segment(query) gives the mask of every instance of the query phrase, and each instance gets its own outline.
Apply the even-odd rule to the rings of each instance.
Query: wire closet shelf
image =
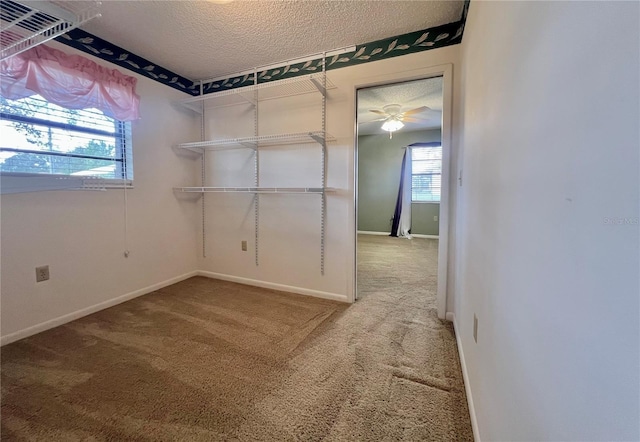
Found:
[[[202,204],[202,256],[206,258],[207,240],[205,195],[212,193],[243,194],[253,195],[255,239],[254,249],[255,257],[255,265],[259,266],[259,245],[260,203],[261,195],[276,194],[303,195],[318,195],[320,204],[319,228],[320,232],[320,273],[324,275],[326,203],[326,195],[338,192],[335,188],[327,187],[327,143],[337,140],[326,132],[327,91],[336,87],[326,76],[323,57],[322,72],[257,84],[257,74],[254,70],[253,80],[256,84],[237,88],[230,87],[235,83],[228,83],[229,89],[203,94],[203,86],[201,82],[201,95],[182,100],[178,103],[198,113],[201,120],[201,141],[181,143],[173,147],[178,150],[186,150],[198,153],[201,157],[201,186],[174,187],[175,192],[199,196]],[[290,144],[314,144],[320,148],[320,160],[318,166],[320,174],[320,183],[312,187],[267,187],[261,185],[261,169],[260,154],[262,149],[271,149]],[[260,136],[258,128],[260,102],[296,96],[307,94],[320,96],[320,107],[319,124],[311,130]],[[253,151],[254,185],[250,187],[229,187],[207,186],[207,152],[230,149],[249,149]],[[254,136],[228,139],[207,139],[205,131],[205,115],[208,110],[239,105],[252,107]],[[251,123],[247,120],[247,128],[251,127]],[[223,83],[218,89],[228,86]]]
[[[189,109],[198,113],[203,113],[203,107],[215,108],[243,104],[250,104],[254,105],[258,102],[273,99],[283,98],[318,92],[326,97],[326,91],[337,88],[323,73],[312,74],[258,84],[237,88],[213,92],[182,100],[180,104]]]
[[[240,193],[263,194],[316,194],[333,193],[337,190],[333,188],[308,188],[274,187],[270,188],[266,187],[179,187],[174,189],[177,191],[188,193],[204,193],[208,192],[229,193]]]
[[[291,144],[318,143],[336,141],[335,137],[320,131],[270,135],[230,139],[214,140],[197,142],[181,143],[176,146],[178,148],[192,151],[198,153],[202,153],[206,150],[220,150],[249,148],[254,150],[262,146],[264,147]]]
[[[24,1],[18,2],[11,0],[1,0],[0,5],[0,61],[18,54],[63,34],[75,28],[92,19],[100,16],[99,10],[100,2],[94,1]]]

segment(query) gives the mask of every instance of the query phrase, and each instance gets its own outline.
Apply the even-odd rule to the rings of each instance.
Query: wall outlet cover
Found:
[[[49,265],[45,266],[36,267],[36,282],[40,282],[45,281],[50,279],[49,269]]]

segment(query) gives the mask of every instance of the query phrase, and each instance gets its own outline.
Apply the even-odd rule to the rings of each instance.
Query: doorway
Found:
[[[448,207],[449,130],[450,92],[450,70],[425,78],[360,87],[356,90],[357,127],[356,156],[356,221],[356,279],[354,289],[356,299],[368,296],[388,297],[391,302],[399,294],[399,288],[413,283],[425,302],[432,301],[438,312],[438,317],[444,319],[446,310],[446,262]]]

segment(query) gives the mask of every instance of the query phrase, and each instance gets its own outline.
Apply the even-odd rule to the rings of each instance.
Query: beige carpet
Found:
[[[33,441],[149,441],[153,440],[198,441],[234,440],[249,441],[379,441],[459,441],[473,440],[452,326],[437,319],[434,302],[436,242],[432,240],[362,237],[360,243],[360,300],[353,306],[197,277],[2,348],[2,439]]]

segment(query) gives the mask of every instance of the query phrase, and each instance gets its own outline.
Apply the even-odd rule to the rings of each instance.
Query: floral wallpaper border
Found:
[[[457,44],[461,42],[464,25],[461,21],[452,23],[364,44],[356,46],[356,51],[333,56],[326,59],[326,71],[360,64]],[[322,71],[323,59],[319,58],[300,63],[288,65],[258,72],[258,84],[309,74]],[[242,76],[233,77],[203,84],[203,94],[212,93],[247,86],[254,85],[254,74],[246,74]]]
[[[171,87],[177,89],[194,96],[199,95],[199,83],[197,83],[145,59],[109,42],[78,28],[76,28],[54,39],[60,42],[84,52],[95,56]]]
[[[465,0],[461,19],[455,22],[364,44],[357,45],[355,51],[326,58],[326,71],[443,47],[461,43],[470,2],[470,0]],[[162,67],[80,29],[75,29],[55,39],[60,42],[147,77],[173,88],[194,96],[199,95],[199,82],[195,82]],[[257,84],[309,74],[322,71],[323,58],[316,59],[257,72]],[[255,73],[251,73],[203,84],[203,93],[206,94],[253,85]]]

